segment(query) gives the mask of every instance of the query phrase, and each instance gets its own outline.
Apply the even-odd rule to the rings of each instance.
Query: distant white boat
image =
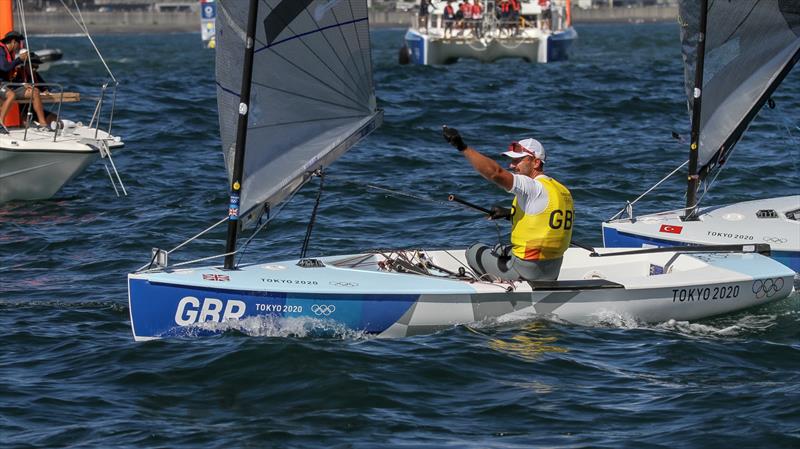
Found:
[[[702,193],[710,188],[751,122],[800,58],[800,17],[797,13],[797,2],[784,2],[777,0],[738,0],[734,2],[717,2],[681,0],[679,4],[686,93],[691,116],[692,133],[689,151],[687,195],[685,210],[633,216],[633,203],[602,225],[605,246],[667,246],[695,244],[769,243],[773,250],[773,257],[800,273],[800,195],[747,201],[722,207],[701,207]],[[787,158],[797,157],[797,148],[789,148],[786,153]],[[736,186],[746,192],[746,186]]]
[[[577,33],[571,25],[568,2],[552,9],[554,16],[552,20],[543,19],[543,12],[538,3],[527,1],[521,3],[520,17],[515,20],[496,16],[494,1],[481,2],[484,9],[481,20],[470,19],[463,21],[463,27],[459,28],[457,23],[453,24],[452,31],[446,29],[448,22],[444,18],[445,1],[433,2],[427,26],[413,26],[405,33],[405,43],[408,53],[409,62],[421,65],[436,65],[453,63],[462,58],[475,59],[485,63],[507,58],[516,58],[531,62],[545,63],[566,60],[571,46],[577,38]],[[458,10],[458,5],[454,3],[454,8]]]
[[[60,49],[54,48],[56,49],[41,49],[34,52],[33,51],[34,57],[32,60],[32,64],[38,64],[38,71],[42,72],[47,71],[50,67],[51,63],[63,59],[63,53]]]

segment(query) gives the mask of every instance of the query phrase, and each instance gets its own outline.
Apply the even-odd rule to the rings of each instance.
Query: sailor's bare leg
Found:
[[[5,116],[6,116],[11,106],[15,100],[15,93],[10,89],[6,91],[5,98],[0,109],[0,124],[4,123]]]
[[[25,92],[25,98],[28,98],[32,100],[31,103],[36,114],[38,123],[41,125],[47,125],[47,123],[38,89],[33,87],[28,87]]]

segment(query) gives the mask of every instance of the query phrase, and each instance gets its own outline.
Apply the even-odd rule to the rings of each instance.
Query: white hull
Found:
[[[434,30],[427,32],[412,28],[407,31],[405,38],[407,46],[411,53],[411,61],[416,64],[425,65],[437,65],[453,63],[462,58],[473,59],[486,63],[507,58],[523,59],[527,62],[547,63],[567,59],[567,52],[573,41],[578,37],[573,28],[554,34],[534,28],[527,29],[514,36],[501,32],[495,32],[479,38],[470,31],[455,32],[452,37],[445,38],[443,34]]]
[[[774,258],[800,273],[800,195],[783,197],[743,202],[720,207],[708,207],[701,209],[696,220],[685,221],[680,218],[684,211],[674,211],[640,216],[633,219],[619,219],[603,223],[604,244],[608,247],[663,247],[692,244],[769,244]]]
[[[324,320],[355,330],[392,338],[428,333],[455,325],[515,317],[554,316],[580,325],[599,322],[609,313],[647,322],[662,322],[670,320],[695,320],[740,310],[783,298],[791,294],[794,272],[773,260],[756,253],[692,253],[667,252],[599,257],[591,257],[585,249],[568,249],[558,282],[516,283],[486,282],[455,275],[464,264],[464,250],[420,252],[416,251],[331,257],[318,259],[325,266],[301,267],[294,261],[252,265],[229,271],[216,267],[146,272],[129,275],[129,302],[134,339],[141,340],[178,335],[198,335],[237,327],[237,321],[263,318]],[[423,274],[397,271],[401,260],[410,261],[409,269],[418,263],[431,263],[439,268],[428,267]],[[620,250],[600,249],[601,254]]]
[[[51,198],[67,183],[79,174],[100,156],[101,140],[105,140],[111,150],[120,148],[124,145],[105,132],[99,130],[95,139],[95,129],[78,126],[63,134],[59,134],[54,141],[54,133],[29,129],[26,136],[24,129],[11,129],[9,135],[0,134],[0,203],[15,200],[39,200]]]

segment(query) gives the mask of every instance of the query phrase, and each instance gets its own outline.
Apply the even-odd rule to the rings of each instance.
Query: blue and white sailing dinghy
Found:
[[[198,266],[168,263],[169,251],[154,249],[152,262],[128,277],[129,304],[133,334],[136,340],[215,333],[231,329],[259,332],[263,324],[282,323],[294,329],[300,322],[322,330],[345,329],[392,338],[427,333],[461,324],[550,314],[577,323],[595,323],[608,312],[650,322],[697,319],[759,305],[786,297],[792,291],[792,271],[760,253],[768,250],[767,245],[642,250],[569,248],[557,282],[503,282],[476,277],[465,261],[465,250],[386,250],[347,255],[261,263],[236,263],[238,235],[261,217],[266,225],[297,190],[382,122],[382,111],[375,106],[366,1],[252,0],[249,5],[225,1],[218,3],[217,70],[219,116],[222,140],[230,179],[231,197],[227,220],[229,230],[224,265]]]
[[[682,0],[679,5],[686,91],[692,126],[687,193],[685,209],[635,217],[632,208],[634,201],[603,225],[604,245],[610,247],[667,246],[701,244],[766,243],[771,245],[773,258],[800,272],[800,195],[748,201],[722,207],[712,206],[701,207],[697,191],[708,191],[750,123],[800,58],[800,2],[773,0],[702,1]],[[705,40],[698,39],[701,34],[705,34]]]

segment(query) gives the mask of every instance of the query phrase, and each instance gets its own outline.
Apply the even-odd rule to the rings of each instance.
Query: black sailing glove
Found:
[[[510,208],[506,208],[499,205],[495,205],[491,207],[491,212],[488,217],[493,220],[502,219],[510,220],[512,215],[512,211]]]
[[[445,140],[459,151],[464,151],[467,147],[458,131],[456,129],[447,127],[446,125],[443,125],[443,129],[442,133]]]

